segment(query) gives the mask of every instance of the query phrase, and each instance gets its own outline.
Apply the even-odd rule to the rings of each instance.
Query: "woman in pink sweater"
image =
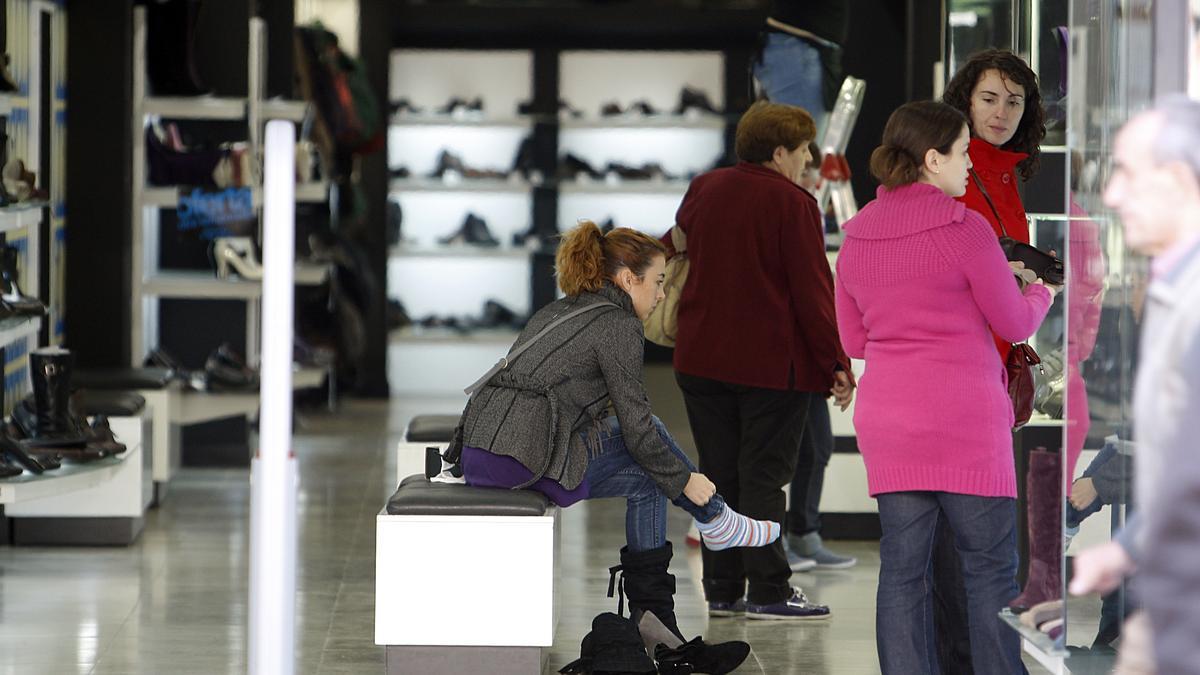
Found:
[[[877,499],[882,528],[880,577],[877,598],[877,646],[883,673],[931,673],[937,671],[930,594],[929,562],[935,527],[941,518],[952,530],[964,569],[974,673],[1022,673],[1018,634],[1002,626],[996,614],[1016,595],[1015,477],[1011,436],[1012,406],[1006,392],[1006,375],[990,331],[1016,343],[1036,331],[1051,305],[1054,291],[1038,282],[1021,291],[986,219],[953,199],[965,192],[970,165],[966,117],[948,105],[931,101],[906,104],[893,113],[884,131],[883,143],[871,156],[871,171],[882,183],[876,199],[845,225],[846,239],[837,260],[836,305],[841,340],[847,355],[866,360],[866,373],[860,378],[854,422],[872,496]]]

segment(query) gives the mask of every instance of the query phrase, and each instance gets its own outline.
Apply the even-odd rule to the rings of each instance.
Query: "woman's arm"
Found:
[[[982,218],[976,214],[962,226],[977,228],[981,234],[986,234],[986,243],[980,244],[962,263],[973,299],[994,332],[1003,339],[1012,342],[1022,342],[1035,332],[1047,314],[1053,298],[1052,293],[1042,284],[1030,284],[1022,291],[1015,282],[1012,271],[1000,247],[996,243]]]
[[[848,357],[861,359],[865,358],[865,348],[867,341],[867,335],[863,321],[863,315],[855,300],[842,283],[840,273],[836,281],[836,309],[838,329],[842,345]]]
[[[662,489],[669,498],[674,499],[682,493],[691,473],[688,467],[671,451],[660,437],[651,418],[651,407],[645,389],[642,370],[644,346],[644,336],[641,322],[629,315],[616,321],[613,333],[600,336],[595,347],[600,367],[630,455]]]

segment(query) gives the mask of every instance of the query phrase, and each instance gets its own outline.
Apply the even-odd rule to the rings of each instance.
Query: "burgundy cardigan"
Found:
[[[838,366],[849,372],[850,365],[838,338],[832,275],[825,252],[822,224],[815,198],[781,174],[760,165],[740,161],[736,166],[712,171],[693,179],[678,211],[675,222],[686,233],[690,268],[679,304],[677,341],[673,363],[678,372],[735,384],[762,388],[829,393]],[[663,239],[673,255],[669,232]]]

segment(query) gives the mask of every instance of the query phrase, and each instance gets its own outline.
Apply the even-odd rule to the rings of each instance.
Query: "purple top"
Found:
[[[468,485],[479,487],[490,487],[510,489],[526,482],[533,476],[532,472],[517,460],[508,456],[498,455],[486,450],[467,446],[463,446],[461,459],[464,476]],[[547,478],[541,478],[526,488],[542,493],[552,502],[562,508],[588,498],[589,488],[586,478],[573,490],[568,490],[559,483]]]

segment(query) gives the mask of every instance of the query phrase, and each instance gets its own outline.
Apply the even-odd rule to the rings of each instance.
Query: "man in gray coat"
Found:
[[[1135,586],[1146,612],[1129,618],[1117,672],[1196,673],[1200,673],[1200,535],[1200,188],[1200,102],[1173,96],[1129,121],[1116,137],[1113,171],[1103,200],[1121,216],[1128,246],[1153,258],[1151,283],[1146,295],[1141,349],[1134,395],[1134,433],[1138,444],[1134,496],[1138,508],[1116,540],[1085,552],[1076,559],[1072,593],[1109,592],[1136,570]],[[1145,655],[1139,645],[1153,646]]]

